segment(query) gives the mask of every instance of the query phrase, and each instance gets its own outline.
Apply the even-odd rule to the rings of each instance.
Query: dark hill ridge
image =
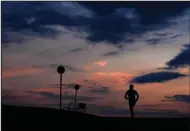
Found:
[[[92,129],[99,130],[114,130],[121,131],[119,130],[132,131],[164,131],[162,130],[171,131],[175,130],[178,131],[189,131],[190,127],[189,129],[190,124],[188,119],[186,118],[173,119],[167,118],[159,119],[161,118],[138,118],[134,119],[126,118],[102,117],[101,117],[93,115],[80,113],[76,113],[68,111],[63,110],[61,111],[58,109],[45,108],[33,107],[18,107],[12,106],[2,105],[2,130],[5,131],[40,131],[53,130],[51,131],[62,130],[80,130],[94,130]]]

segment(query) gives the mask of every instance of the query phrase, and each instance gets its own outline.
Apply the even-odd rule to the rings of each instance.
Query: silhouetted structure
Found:
[[[60,75],[60,109],[62,109],[62,75],[65,71],[65,68],[63,66],[59,66],[57,69],[57,71]]]
[[[68,103],[68,104],[65,108],[70,111],[71,111],[72,108],[73,110],[73,103]]]
[[[133,109],[135,105],[139,98],[139,95],[137,91],[133,89],[134,87],[132,84],[128,87],[130,88],[125,94],[125,99],[128,100],[130,111],[132,119],[134,116],[134,114]]]
[[[83,110],[84,114],[86,111],[86,104],[84,103],[79,103],[78,105],[77,112],[79,110]]]
[[[76,111],[76,103],[77,91],[80,87],[80,85],[76,84],[78,85],[74,85],[76,86],[74,87],[76,91],[75,96],[74,107],[74,111]]]

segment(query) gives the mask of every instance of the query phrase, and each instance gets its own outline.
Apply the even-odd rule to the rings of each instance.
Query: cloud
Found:
[[[76,84],[77,83],[73,83],[71,84],[63,84],[61,85],[65,88],[71,89],[74,89],[74,87]],[[57,88],[61,87],[60,86],[60,84],[50,84],[56,87]]]
[[[172,70],[176,68],[170,67],[164,66],[166,67],[162,66],[164,67],[159,67],[156,69],[163,70]]]
[[[87,8],[86,8],[80,4],[76,2],[53,2],[49,3],[49,5],[50,6],[56,11],[64,15],[67,15],[73,18],[80,17],[85,17],[90,18],[94,16],[95,14],[95,13]]]
[[[93,69],[97,69],[97,66],[102,68],[106,66],[108,62],[108,60],[101,60],[99,61],[95,61],[89,64],[88,64],[83,67],[84,69],[84,70],[88,71]]]
[[[120,54],[120,52],[118,51],[113,51],[105,53],[101,56],[107,56],[105,57],[112,56],[116,56]]]
[[[105,83],[109,85],[110,86],[112,84],[122,84],[120,85],[128,83],[132,76],[133,75],[123,72],[96,72],[94,73],[90,76],[87,78],[90,80],[94,80],[99,82],[97,83],[101,83],[102,81],[102,85],[104,83],[105,85]]]
[[[6,89],[2,90],[2,104],[14,105],[23,106],[28,106],[41,107],[56,108],[58,107],[57,100],[53,100],[51,99],[45,98],[38,93],[33,93],[33,92],[29,90],[8,89],[5,90]]]
[[[83,2],[41,2],[33,4],[30,2],[3,2],[2,7],[3,32],[11,32],[7,28],[15,31],[19,31],[23,33],[32,32],[37,35],[41,35],[51,37],[56,35],[60,33],[60,32],[54,29],[48,27],[48,26],[61,25],[65,27],[70,30],[74,30],[80,32],[84,32],[88,34],[85,38],[92,43],[97,43],[102,41],[113,44],[117,44],[123,41],[127,43],[128,39],[130,42],[133,35],[140,35],[148,31],[167,27],[171,25],[169,18],[176,18],[176,16],[180,16],[188,7],[188,3],[172,3],[173,6],[169,7],[163,7],[163,2],[155,3],[147,2],[147,5],[151,5],[151,9],[147,6],[141,4],[134,4],[130,3],[126,5],[120,5],[115,7],[105,8],[102,10],[98,6],[95,10],[93,5]],[[3,34],[2,38],[3,42],[9,41],[5,38]],[[162,11],[159,10],[162,5]],[[15,10],[10,12],[9,9]],[[28,12],[23,13],[26,9]]]
[[[2,101],[5,100],[14,100],[18,99],[18,96],[17,95],[13,95],[14,92],[10,90],[6,90],[2,91],[2,99],[1,97]]]
[[[101,60],[103,61],[92,62],[95,64],[101,67],[104,67],[108,62],[108,60]]]
[[[184,35],[184,33],[179,32],[179,33],[175,31],[175,32],[171,30],[167,30],[167,27],[165,30],[167,31],[157,31],[159,30],[153,31],[153,33],[148,35],[151,35],[147,37],[149,37],[149,38],[145,40],[147,42],[153,45],[159,44],[163,42],[164,41],[165,41],[177,38]]]
[[[61,65],[65,67],[66,71],[69,70],[67,71],[78,72],[83,72],[84,70],[76,68],[72,66],[68,65]],[[56,68],[60,65],[58,64],[51,64],[50,67],[52,68]]]
[[[150,43],[151,44],[155,44],[153,45],[157,44],[162,40],[164,39],[158,38],[150,38],[145,41]]]
[[[90,15],[90,10],[87,9],[79,4],[75,2],[47,2],[49,3],[41,2],[32,4],[31,2],[26,2],[22,3],[18,2],[4,2],[2,5],[2,15],[4,23],[2,26],[3,30],[3,31],[7,32],[16,31],[26,34],[29,32],[33,32],[33,35],[38,35],[51,37],[56,35],[60,33],[59,31],[51,28],[48,26],[57,25],[64,25],[68,27],[75,26],[84,25]],[[36,19],[32,23],[28,23],[28,19],[32,18],[31,17]],[[6,37],[2,37],[2,41],[7,41]],[[13,9],[16,11],[8,11],[7,8]],[[24,10],[27,10],[27,12],[23,13]],[[80,11],[75,11],[78,10]]]
[[[60,95],[58,94],[57,94],[50,92],[35,92],[31,91],[30,93],[36,93],[41,95],[42,96],[46,97],[50,99],[59,99]],[[84,96],[77,96],[77,100],[80,101],[87,101],[85,102],[93,101],[99,99],[103,99],[99,97]],[[74,100],[74,95],[70,95],[66,93],[64,93],[63,96],[63,98],[61,99],[66,100]]]
[[[68,65],[63,65],[65,68],[73,72],[81,72],[83,70],[78,69]]]
[[[181,34],[176,34],[172,36],[169,38],[173,39],[177,38],[183,35]]]
[[[159,83],[174,79],[182,77],[183,77],[187,76],[176,72],[154,72],[156,73],[151,73],[140,76],[135,77],[130,81],[133,83],[138,83],[142,84],[147,83],[155,83],[159,82]]]
[[[92,85],[97,86],[97,85],[96,81],[90,80],[85,79],[84,82],[87,83],[91,84]]]
[[[15,77],[29,75],[37,75],[42,73],[46,70],[42,68],[17,68],[15,69],[3,69],[2,76],[2,78],[11,77]]]
[[[165,96],[165,100],[162,101],[172,101],[181,102],[190,103],[190,96],[189,95],[177,94],[173,96]]]
[[[170,8],[171,12],[165,11],[169,8],[168,7],[163,8],[163,3],[162,6],[162,11],[157,7],[160,7],[156,4],[150,3],[153,8],[149,9],[148,5],[146,9],[144,6],[146,5],[139,4],[138,7],[128,4],[128,6],[120,7],[116,8],[118,9],[113,9],[111,14],[104,15],[104,18],[97,19],[94,23],[95,24],[90,24],[90,36],[86,38],[91,41],[94,42],[105,41],[116,44],[120,43],[122,41],[126,42],[132,39],[130,38],[134,35],[138,35],[136,37],[131,40],[140,37],[138,36],[149,31],[161,29],[165,28],[170,26],[171,24],[168,19],[172,17],[176,18],[176,14],[178,15],[182,12],[183,12],[182,5],[175,5],[174,3],[175,6]],[[180,6],[182,7],[181,9],[177,8],[176,10],[176,6],[179,7]],[[148,17],[149,16],[151,16],[151,19]],[[147,16],[148,13],[149,15]],[[132,42],[127,42],[130,43]]]
[[[63,86],[65,86],[67,88],[73,88],[74,90],[74,86],[77,84],[75,83],[71,84],[63,84]],[[58,83],[57,85],[59,85]]]
[[[110,92],[108,87],[99,87],[101,88],[97,88],[89,90],[89,92],[94,93],[102,94],[106,94]]]
[[[177,68],[182,67],[189,66],[190,62],[190,58],[189,60],[190,54],[190,45],[188,44],[187,43],[184,47],[186,48],[184,49],[177,55],[172,59],[166,63],[169,67]]]
[[[2,103],[8,103],[9,105],[9,103],[13,104],[11,103],[20,104],[33,104],[35,103],[37,105],[44,101],[44,98],[40,97],[36,95],[35,96],[33,95],[29,92],[26,91],[28,90],[20,89],[6,89],[2,90]]]
[[[71,52],[80,52],[84,50],[83,48],[74,48],[76,49],[72,49]]]
[[[38,106],[45,107],[58,108],[58,103],[59,95],[48,91],[46,92],[45,92],[41,90],[37,91],[31,90],[3,90],[2,93],[2,103],[5,104],[17,105],[26,106]],[[130,114],[129,110],[127,109],[111,106],[108,106],[96,104],[87,104],[87,111],[88,113],[92,113],[96,115],[105,116],[121,116],[119,117],[129,116]],[[187,114],[182,113],[178,111],[169,109],[161,109],[147,108],[142,109],[136,109],[135,114],[139,117],[145,117],[143,116],[150,117],[187,117]],[[77,100],[87,102],[91,102],[96,99],[102,100],[99,98],[83,96],[79,96],[78,98],[77,96]],[[74,100],[74,96],[65,93],[63,96],[64,98],[62,99],[71,101]]]
[[[84,68],[84,70],[88,71],[94,69],[94,66],[92,65],[86,65],[82,68]]]
[[[105,41],[116,44],[122,41],[123,40],[128,40],[126,39],[124,34],[125,34],[128,32],[132,32],[133,28],[134,29],[130,24],[134,23],[132,22],[134,21],[129,20],[127,16],[126,18],[127,11],[126,13],[122,15],[121,13],[116,13],[118,12],[116,9],[115,13],[113,13],[109,15],[104,17],[100,17],[98,18],[89,25],[89,30],[90,30],[89,34],[91,34],[86,38],[90,41],[95,42]],[[125,10],[130,10],[130,8],[126,8]],[[134,16],[136,15],[132,13],[134,12],[130,12],[130,14],[133,14]]]

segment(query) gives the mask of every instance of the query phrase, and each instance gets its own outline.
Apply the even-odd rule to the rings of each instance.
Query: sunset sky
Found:
[[[190,27],[190,6],[189,2],[2,2],[2,60],[2,103],[12,105],[35,106],[59,108],[59,75],[56,69],[59,65],[63,65],[67,69],[63,76],[63,105],[73,102],[75,93],[74,86],[76,84],[82,85],[78,92],[77,102],[82,102],[87,103],[87,113],[103,116],[121,116],[125,117],[130,115],[127,102],[124,98],[125,93],[131,83],[134,85],[140,96],[135,108],[136,116],[155,117],[184,117],[189,115],[188,106],[190,104],[189,89],[189,71],[188,66],[190,63],[189,25]]]

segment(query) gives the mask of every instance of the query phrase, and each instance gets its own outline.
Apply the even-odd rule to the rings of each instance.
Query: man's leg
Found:
[[[130,109],[131,117],[134,118],[133,106],[130,105]]]

